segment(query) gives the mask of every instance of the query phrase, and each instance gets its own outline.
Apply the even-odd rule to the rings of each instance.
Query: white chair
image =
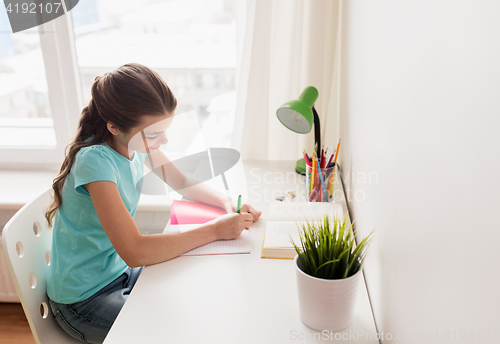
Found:
[[[52,230],[47,227],[43,211],[49,206],[51,200],[49,190],[36,199],[19,210],[5,226],[3,230],[2,239],[3,249],[7,265],[11,274],[13,282],[25,313],[36,343],[41,344],[82,343],[69,335],[60,327],[52,316],[46,291],[46,277],[50,263],[52,236]]]

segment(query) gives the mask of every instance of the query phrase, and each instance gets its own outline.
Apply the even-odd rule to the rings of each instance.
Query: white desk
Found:
[[[354,323],[344,331],[327,335],[304,326],[299,318],[294,264],[292,260],[261,259],[260,255],[269,204],[273,193],[295,190],[298,196],[305,187],[301,182],[304,178],[294,173],[295,162],[245,161],[245,168],[250,197],[248,203],[263,212],[261,219],[250,228],[251,240],[251,254],[233,255],[179,257],[163,263],[146,267],[105,340],[105,344],[150,343],[229,343],[269,344],[331,341],[336,342],[379,343],[364,281],[360,285]],[[337,201],[344,202],[340,192],[336,192]],[[335,190],[341,190],[341,183],[336,181]]]

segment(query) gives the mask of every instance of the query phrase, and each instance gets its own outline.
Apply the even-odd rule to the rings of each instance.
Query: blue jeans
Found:
[[[57,303],[49,299],[51,309],[57,323],[71,336],[86,343],[102,343],[128,297],[139,276],[142,271],[143,267],[137,268],[130,268],[115,280],[87,299],[83,301],[72,304],[63,304]]]

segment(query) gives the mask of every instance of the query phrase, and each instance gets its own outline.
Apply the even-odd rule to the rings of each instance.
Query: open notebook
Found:
[[[298,223],[304,223],[306,219],[310,222],[317,222],[322,220],[325,215],[328,215],[331,220],[335,217],[342,219],[343,215],[342,207],[340,203],[330,202],[271,202],[269,211],[261,254],[261,258],[292,259],[296,256],[296,252],[291,240],[300,247],[300,241],[299,230],[297,226]]]
[[[170,225],[170,230],[183,232],[195,229],[201,225],[218,217],[227,213],[223,209],[205,204],[201,203],[174,200],[171,208]],[[231,240],[219,240],[196,248],[183,254],[183,256],[208,255],[229,254],[250,254],[250,237],[249,230],[244,230],[238,238]]]

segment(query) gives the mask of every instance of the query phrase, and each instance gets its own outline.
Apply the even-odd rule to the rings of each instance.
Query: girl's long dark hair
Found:
[[[108,141],[112,136],[107,127],[108,122],[113,123],[120,131],[127,133],[133,128],[139,125],[143,116],[147,115],[160,116],[171,113],[175,110],[177,102],[168,86],[158,74],[148,67],[135,63],[126,64],[103,76],[96,77],[91,89],[91,99],[89,103],[82,111],[76,136],[66,148],[65,155],[59,174],[53,181],[53,200],[45,214],[49,227],[52,227],[52,222],[56,212],[62,202],[62,189],[66,178],[70,172],[76,155],[81,148]],[[92,139],[86,142],[91,136]]]

